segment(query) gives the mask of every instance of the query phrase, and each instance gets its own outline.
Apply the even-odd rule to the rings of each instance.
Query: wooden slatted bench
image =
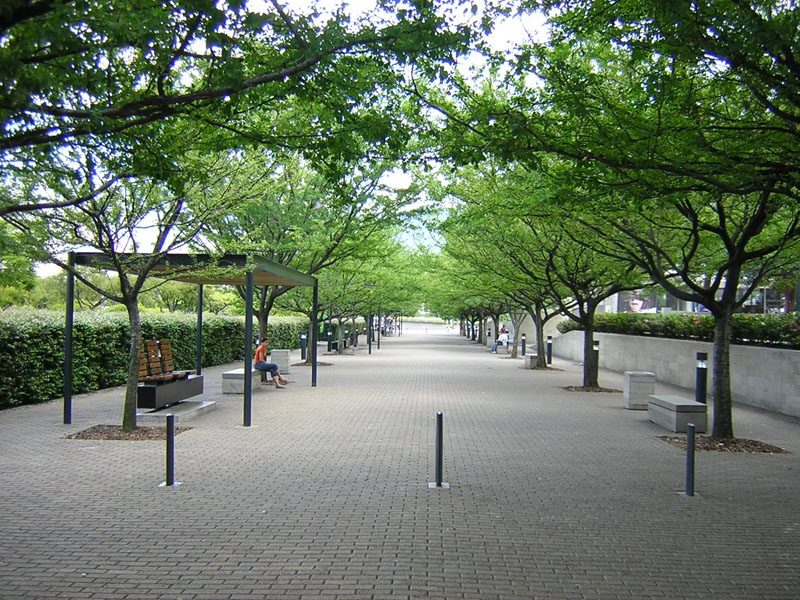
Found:
[[[137,389],[137,407],[147,409],[159,409],[203,393],[203,375],[197,375],[195,370],[175,370],[170,339],[161,340],[148,340],[143,343],[140,353],[139,382]]]
[[[694,423],[697,432],[705,432],[707,428],[707,405],[689,399],[674,395],[649,395],[648,416],[649,420],[674,432],[686,432],[688,423]]]

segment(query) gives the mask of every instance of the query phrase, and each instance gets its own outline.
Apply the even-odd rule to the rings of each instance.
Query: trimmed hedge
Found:
[[[714,320],[712,316],[693,313],[642,314],[638,313],[603,313],[595,316],[595,332],[637,335],[651,335],[661,337],[690,339],[706,341],[713,341],[714,333]],[[767,315],[737,314],[733,315],[732,324],[732,343],[796,349],[800,349],[800,313],[780,313]],[[576,322],[564,320],[557,328],[563,333],[581,328]]]
[[[0,313],[0,409],[23,404],[39,403],[63,396],[64,332],[64,314],[56,311],[30,310],[11,310]],[[130,330],[126,313],[82,311],[75,313],[73,335],[73,393],[78,394],[121,385],[126,382],[130,343]],[[196,316],[191,314],[146,314],[142,315],[142,339],[171,338],[176,369],[194,368],[196,339]],[[209,316],[203,319],[203,367],[244,360],[244,317]],[[299,334],[307,328],[307,319],[300,317],[272,317],[268,327],[272,348],[299,348]]]

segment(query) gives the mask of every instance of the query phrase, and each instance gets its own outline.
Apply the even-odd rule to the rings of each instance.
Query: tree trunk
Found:
[[[345,353],[344,350],[344,334],[343,321],[342,317],[337,317],[338,330],[337,333],[337,339],[338,343],[337,354],[341,355]]]
[[[598,378],[598,362],[593,349],[593,317],[589,323],[584,322],[584,358],[583,381],[583,387],[588,388],[594,388],[599,387]]]
[[[139,367],[139,355],[142,342],[141,324],[138,306],[138,301],[134,301],[126,306],[128,314],[131,337],[129,361],[126,390],[123,411],[122,429],[127,432],[134,430],[137,426],[136,410],[137,406]]]
[[[514,332],[514,340],[512,346],[511,358],[515,359],[519,357],[520,332],[521,326],[524,321],[526,314],[524,311],[517,310],[516,312],[509,310],[509,312]]]
[[[546,357],[546,348],[544,332],[544,323],[541,318],[541,314],[538,308],[528,310],[530,316],[534,324],[536,335],[536,343],[537,359],[536,363],[538,368],[547,368]]]
[[[723,312],[715,316],[715,332],[714,336],[712,390],[714,412],[711,433],[712,438],[734,438],[732,415],[732,397],[730,381],[730,341],[732,325],[732,309],[725,307]]]

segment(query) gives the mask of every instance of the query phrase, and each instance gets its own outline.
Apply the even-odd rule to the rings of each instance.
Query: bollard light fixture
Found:
[[[697,352],[696,355],[697,363],[696,374],[695,401],[702,404],[707,404],[707,398],[708,364],[707,366],[708,352]]]

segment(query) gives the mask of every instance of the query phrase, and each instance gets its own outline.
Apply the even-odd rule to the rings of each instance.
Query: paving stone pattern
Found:
[[[526,370],[516,361],[433,326],[408,326],[403,336],[382,339],[380,350],[357,349],[354,355],[319,357],[333,365],[319,368],[318,387],[311,388],[308,368],[294,366],[287,389],[259,388],[254,395],[252,427],[243,427],[242,397],[221,393],[221,373],[235,364],[205,370],[205,399],[216,399],[220,408],[185,424],[193,429],[176,437],[176,478],[182,485],[164,489],[165,443],[68,440],[62,436],[96,425],[121,423],[122,388],[75,397],[72,425],[61,425],[61,401],[0,412],[0,599],[236,600],[241,599],[613,599],[797,599],[800,591],[800,422],[743,406],[735,409],[736,434],[787,448],[789,455],[697,454],[696,497],[683,497],[685,453],[657,438],[667,432],[648,421],[646,412],[624,411],[622,394],[566,392],[562,387],[581,383],[580,365],[556,359],[554,372]],[[444,479],[451,489],[428,489],[434,477],[435,412],[444,413]],[[600,385],[623,389],[623,374],[602,371]],[[656,393],[692,393],[657,383]]]

